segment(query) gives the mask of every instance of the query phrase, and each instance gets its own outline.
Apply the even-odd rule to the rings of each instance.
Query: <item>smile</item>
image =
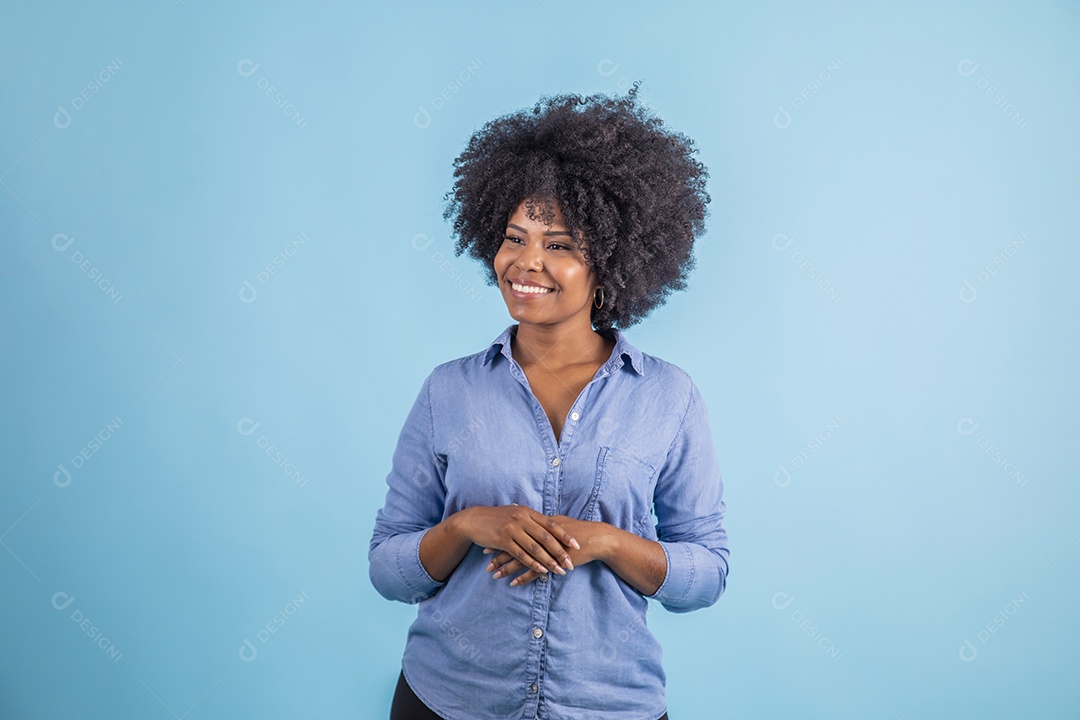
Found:
[[[524,286],[511,282],[511,287],[515,292],[527,294],[538,295],[546,294],[553,291],[549,288],[544,288],[533,286]]]

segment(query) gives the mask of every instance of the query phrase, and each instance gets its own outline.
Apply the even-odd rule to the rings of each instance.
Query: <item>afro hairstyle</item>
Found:
[[[591,320],[596,330],[631,327],[664,302],[672,291],[686,289],[686,278],[695,266],[693,240],[704,232],[709,196],[706,190],[707,168],[694,158],[694,140],[665,127],[662,120],[637,104],[638,80],[623,97],[566,95],[543,95],[531,110],[525,109],[491,120],[472,135],[464,151],[454,160],[454,186],[445,196],[444,220],[452,221],[456,256],[466,254],[486,265],[488,285],[499,285],[492,262],[504,239],[508,219],[524,201],[529,218],[550,225],[557,206],[580,250],[583,236],[588,245],[585,256],[603,287],[602,308],[593,306]]]

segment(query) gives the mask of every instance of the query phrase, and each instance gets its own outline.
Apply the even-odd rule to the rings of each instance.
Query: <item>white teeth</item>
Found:
[[[515,283],[511,283],[512,287],[515,291],[536,294],[543,294],[551,291],[550,289],[531,286],[523,286]]]

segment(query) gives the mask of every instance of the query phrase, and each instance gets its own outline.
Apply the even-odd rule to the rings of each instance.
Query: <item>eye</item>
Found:
[[[514,242],[519,242],[519,239],[513,236],[508,235],[504,237],[504,240]]]

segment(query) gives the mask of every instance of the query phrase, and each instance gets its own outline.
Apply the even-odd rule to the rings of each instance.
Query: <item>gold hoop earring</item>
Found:
[[[598,309],[602,308],[604,299],[603,287],[598,288],[600,294],[600,303],[596,305],[596,294],[594,291],[594,306]]]

